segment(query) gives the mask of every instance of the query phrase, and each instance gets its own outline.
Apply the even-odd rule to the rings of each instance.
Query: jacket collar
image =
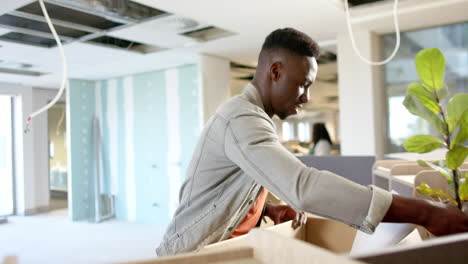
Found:
[[[249,83],[245,88],[243,92],[243,96],[249,101],[254,104],[258,106],[263,110],[265,111],[263,103],[257,89],[256,88],[252,83]]]

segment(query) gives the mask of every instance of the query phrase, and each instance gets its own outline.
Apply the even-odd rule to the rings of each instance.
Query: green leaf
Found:
[[[413,95],[417,97],[424,106],[431,111],[436,114],[440,114],[440,107],[436,100],[434,94],[425,89],[420,83],[415,82],[410,84],[407,90],[407,94]]]
[[[449,201],[453,203],[455,205],[457,205],[456,201],[450,195],[446,194],[443,190],[430,188],[427,184],[424,183],[419,186],[416,189],[418,192],[424,195],[427,195],[435,199],[436,200],[440,199],[443,201]]]
[[[468,110],[468,94],[456,94],[451,98],[447,104],[447,122],[449,126],[449,132],[452,132],[462,118],[464,114],[465,111]]]
[[[466,111],[465,111],[459,123],[459,129],[456,135],[451,144],[452,147],[459,144],[463,144],[467,139],[468,141],[468,110]]]
[[[452,177],[450,171],[449,172],[448,168],[445,168],[436,164],[426,162],[421,160],[417,160],[417,162],[420,166],[425,167],[430,167],[435,170],[439,172],[444,176],[445,176],[449,183],[452,182]]]
[[[447,168],[448,170],[448,168],[446,164],[445,160],[437,160],[439,161],[435,161],[434,164],[440,167]]]
[[[427,135],[417,135],[409,138],[403,143],[404,148],[408,151],[411,152],[422,153],[426,153],[434,150],[442,146],[443,142],[439,139],[433,136]]]
[[[444,56],[440,50],[436,48],[431,49],[426,49],[421,51],[416,55],[415,62],[417,71],[420,78],[425,87],[427,87],[431,91],[438,91],[442,87],[443,83],[445,67],[445,60]]]
[[[454,148],[447,152],[446,156],[447,164],[448,167],[453,170],[458,168],[465,160],[468,155],[468,148],[465,147],[460,145],[458,145],[454,147]]]
[[[430,123],[432,127],[433,127],[438,131],[441,136],[443,136],[447,135],[446,128],[443,121],[441,120],[439,116],[427,109],[416,96],[407,94],[404,100],[403,104],[408,110],[408,111],[414,115],[422,117],[424,119]]]
[[[464,182],[461,183],[459,187],[459,195],[461,200],[467,201],[468,199],[468,173],[466,173],[465,177]]]
[[[418,165],[422,167],[430,167],[430,165],[426,162],[422,160],[417,160]]]

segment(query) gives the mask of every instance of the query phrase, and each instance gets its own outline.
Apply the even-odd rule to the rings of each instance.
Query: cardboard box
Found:
[[[211,263],[213,264],[222,263],[257,264],[263,263],[254,257],[254,248],[250,247],[240,247],[226,250],[222,250],[213,252],[189,253],[172,256],[163,257],[144,260],[139,260],[119,263],[122,264],[158,264],[162,263],[169,264],[196,264]]]
[[[407,224],[385,223],[381,223],[372,235],[367,234],[357,230],[345,224],[329,219],[309,215],[308,219],[306,224],[295,230],[291,228],[291,221],[263,229],[289,238],[297,239],[302,241],[322,248],[338,254],[359,254],[366,253],[394,246],[398,244],[403,245],[417,244],[422,241],[418,233],[414,230],[416,225]],[[214,251],[248,245],[247,240],[251,233],[246,235],[205,246],[201,251]]]
[[[295,230],[291,227],[291,221],[274,226],[269,227],[264,229],[289,238],[294,238],[328,250],[337,253],[346,253],[351,251],[356,233],[357,230],[347,225],[333,220],[317,217],[308,217],[306,224]],[[206,246],[201,250],[204,252],[210,252],[244,246],[248,245],[249,234],[223,241]]]
[[[203,251],[196,253],[191,253],[139,261],[127,262],[121,264],[185,264],[199,264],[203,263],[224,264],[300,264],[306,263],[349,264],[362,264],[364,263],[344,257],[302,241],[284,236],[270,230],[254,229],[249,236],[244,236],[242,241],[246,244],[242,247],[222,248],[217,248],[217,250],[207,251]]]
[[[207,252],[191,253],[140,261],[126,262],[126,264],[134,263],[135,264],[189,264],[209,263],[224,264],[257,264],[261,263],[270,264],[285,264],[322,263],[333,264],[337,263],[344,264],[360,264],[365,263],[376,264],[397,263],[438,264],[442,263],[446,264],[465,263],[468,256],[468,233],[446,237],[442,237],[424,241],[414,245],[401,246],[384,249],[363,255],[357,255],[350,257],[345,256],[334,253],[306,242],[281,235],[274,231],[262,229],[255,229],[251,231],[250,235],[243,238],[245,243],[243,247],[226,248]]]

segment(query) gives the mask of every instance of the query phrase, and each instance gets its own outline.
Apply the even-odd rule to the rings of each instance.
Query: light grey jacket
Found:
[[[307,167],[281,145],[274,128],[271,118],[265,113],[261,99],[255,87],[249,84],[241,95],[237,96],[222,104],[208,122],[202,132],[186,174],[186,179],[180,191],[180,204],[156,252],[160,256],[168,255],[197,250],[205,245],[227,239],[243,219],[252,206],[263,186],[294,208],[340,221],[371,234],[383,218],[392,201],[391,194],[375,187],[364,187],[327,171],[321,171]]]

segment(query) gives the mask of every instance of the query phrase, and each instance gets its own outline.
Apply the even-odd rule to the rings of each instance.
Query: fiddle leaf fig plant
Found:
[[[434,163],[430,163],[420,160],[418,161],[419,165],[426,167],[430,167],[438,171],[447,178],[447,182],[454,192],[455,198],[439,189],[434,189],[426,184],[417,187],[418,192],[430,196],[436,200],[453,203],[461,209],[464,201],[468,202],[468,173],[463,176],[459,168],[464,162],[468,155],[468,148],[464,145],[468,139],[468,94],[457,94],[450,98],[448,102],[445,111],[440,101],[448,95],[448,88],[444,85],[445,63],[445,57],[439,49],[434,48],[420,51],[415,58],[416,69],[421,82],[416,82],[412,83],[408,86],[406,96],[403,103],[409,112],[424,119],[438,132],[439,136],[437,137],[430,135],[416,135],[409,138],[403,143],[403,147],[409,152],[424,153],[430,152],[438,148],[444,147],[448,150],[445,159]]]
[[[460,199],[464,201],[468,201],[468,171],[465,176],[465,179],[463,183],[461,184],[460,185],[459,191],[460,193]]]

